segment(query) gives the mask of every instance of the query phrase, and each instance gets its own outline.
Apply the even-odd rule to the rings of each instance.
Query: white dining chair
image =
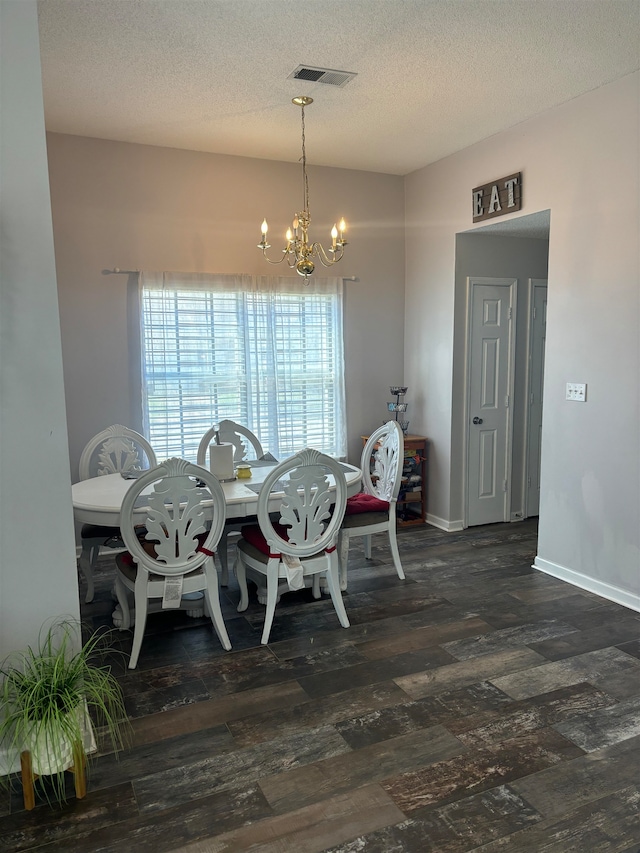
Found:
[[[348,552],[350,539],[355,536],[364,536],[365,559],[371,559],[371,536],[386,531],[395,568],[400,579],[406,578],[399,556],[396,531],[396,506],[401,483],[404,460],[404,438],[402,430],[396,421],[391,420],[380,427],[369,436],[362,451],[361,462],[363,490],[347,500],[345,516],[340,530],[338,544],[340,568],[340,586],[343,591],[347,589]]]
[[[218,432],[221,443],[231,443],[234,448],[234,464],[242,463],[253,459],[258,460],[264,456],[264,450],[257,436],[248,428],[229,419],[225,419],[207,431],[200,441],[197,453],[197,464],[208,468],[207,453]],[[228,586],[229,571],[227,550],[229,534],[239,533],[242,525],[258,520],[255,516],[251,518],[231,518],[227,520],[221,537],[219,549],[221,568],[221,586]]]
[[[79,465],[79,479],[84,480],[97,476],[143,470],[156,465],[156,455],[147,439],[136,431],[115,423],[97,434],[86,444],[81,455]],[[81,551],[79,559],[79,566],[87,585],[85,602],[90,603],[94,597],[94,572],[101,547],[123,548],[119,527],[84,524],[81,529]]]
[[[346,480],[339,462],[313,449],[306,449],[276,466],[266,478],[258,497],[257,510],[258,525],[244,525],[237,547],[235,569],[241,596],[237,611],[242,612],[248,608],[247,577],[255,582],[259,588],[266,586],[266,609],[261,644],[268,643],[276,605],[281,594],[305,586],[307,579],[318,576],[325,581],[340,623],[345,628],[350,627],[340,590],[336,541],[346,505]],[[273,522],[269,509],[274,491],[279,497],[279,522]],[[335,488],[331,487],[326,470],[334,477]]]
[[[217,635],[224,649],[229,650],[231,645],[221,612],[217,574],[215,566],[215,551],[223,529],[226,510],[225,498],[220,483],[211,472],[184,459],[172,458],[144,473],[129,489],[123,501],[121,513],[121,533],[127,550],[116,556],[116,592],[122,615],[120,630],[129,629],[131,622],[128,591],[134,591],[135,625],[129,668],[136,668],[146,624],[148,601],[160,598],[163,610],[179,607],[183,595],[203,591],[208,612]],[[139,495],[152,485],[154,490],[148,496],[148,506],[142,513],[135,511]]]
[[[207,467],[207,453],[210,445],[215,439],[217,431],[221,442],[234,444],[234,464],[247,461],[251,459],[260,459],[264,454],[264,450],[257,436],[248,428],[229,419],[224,419],[217,425],[212,426],[203,436],[199,443],[197,454],[197,464]]]

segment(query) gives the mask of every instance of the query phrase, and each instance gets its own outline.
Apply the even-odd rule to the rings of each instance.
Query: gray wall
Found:
[[[0,512],[0,658],[37,641],[41,624],[59,616],[79,617],[79,611],[64,400],[61,348],[43,114],[36,2],[0,2],[0,47],[2,87],[2,121],[0,125],[0,195],[2,202],[0,242]]]
[[[551,210],[539,540],[535,566],[640,610],[640,443],[638,439],[640,376],[640,251],[639,186],[640,74],[635,73],[565,104],[406,177],[406,245],[405,382],[415,391],[412,427],[430,437],[429,511],[448,523],[456,520],[456,447],[452,442],[454,402],[464,391],[454,373],[455,290],[455,235],[471,229],[471,188],[521,170],[524,183],[523,211],[510,217]],[[566,382],[587,382],[588,402],[581,404],[565,401]]]
[[[299,165],[160,148],[50,133],[48,143],[72,476],[77,478],[77,464],[83,446],[92,435],[112,423],[137,424],[139,414],[133,409],[127,322],[127,277],[101,274],[108,268],[271,274],[284,268],[268,266],[257,248],[262,218],[268,217],[270,241],[277,255],[278,241],[296,212],[301,190]],[[328,273],[358,278],[345,283],[345,344],[349,458],[358,462],[361,450],[360,438],[385,420],[389,385],[403,383],[404,269],[404,188],[402,177],[310,166],[311,236],[326,243],[337,215],[344,215],[349,225],[345,258]]]

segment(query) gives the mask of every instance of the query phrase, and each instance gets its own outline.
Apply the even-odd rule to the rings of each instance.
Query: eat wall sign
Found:
[[[472,189],[473,223],[477,222],[520,210],[522,197],[522,177],[520,172]]]

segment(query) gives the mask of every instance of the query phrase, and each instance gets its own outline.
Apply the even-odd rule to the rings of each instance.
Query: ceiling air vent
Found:
[[[354,72],[349,72],[331,69],[311,67],[310,66],[300,65],[291,73],[287,79],[297,79],[326,84],[340,87],[344,86],[358,74]]]

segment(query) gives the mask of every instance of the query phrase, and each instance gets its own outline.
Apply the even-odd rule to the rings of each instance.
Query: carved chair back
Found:
[[[302,559],[334,548],[346,507],[347,488],[344,473],[338,461],[316,450],[308,448],[285,460],[272,470],[264,482],[258,498],[257,513],[259,526],[272,552],[292,555]],[[279,509],[279,523],[287,528],[288,539],[284,539],[276,530],[270,517],[270,491],[284,492]],[[332,489],[328,474],[332,475],[335,485]]]
[[[183,459],[172,458],[151,469],[138,478],[124,497],[121,513],[121,532],[125,545],[140,569],[158,575],[173,576],[192,572],[212,557],[220,539],[224,525],[226,509],[224,493],[218,479],[207,470]],[[149,486],[153,486],[151,493],[143,499],[149,506],[142,512],[135,512],[137,500]],[[142,524],[147,530],[144,540],[139,539],[137,533]],[[201,503],[207,501],[206,511]]]
[[[246,427],[224,418],[219,425],[220,442],[231,443],[234,447],[234,463],[244,462],[249,458],[258,459],[264,455],[263,448],[257,436]],[[206,456],[209,446],[214,439],[217,427],[213,427],[205,433],[200,442],[197,453],[197,465],[207,466]],[[251,452],[250,458],[246,455]]]
[[[145,469],[157,465],[156,455],[146,438],[134,430],[117,424],[108,427],[93,437],[87,444],[82,452],[79,464],[79,480],[85,480],[95,476]]]
[[[404,438],[402,430],[396,421],[388,421],[370,435],[363,449],[361,463],[363,474],[363,490],[367,493],[389,502],[396,501],[399,493],[404,462]],[[373,456],[373,466],[371,462]]]

